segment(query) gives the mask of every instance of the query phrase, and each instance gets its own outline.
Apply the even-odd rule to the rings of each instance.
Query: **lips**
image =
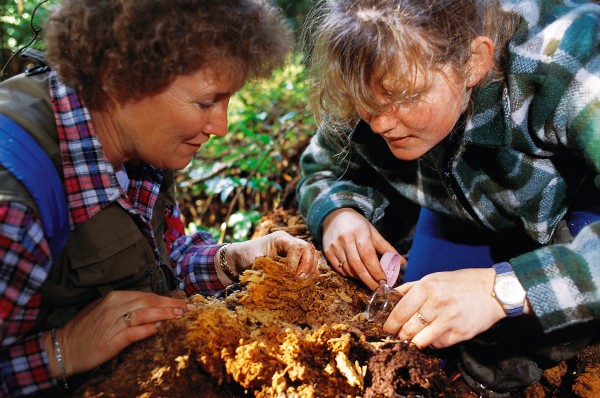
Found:
[[[186,141],[185,144],[198,148],[202,147],[200,146],[202,145],[208,141],[209,140],[201,140],[198,142],[194,142]]]
[[[185,150],[186,154],[189,156],[193,156],[200,148],[202,144],[200,143],[193,143],[187,142],[185,143],[184,144],[186,149]]]
[[[392,138],[393,137],[388,138],[386,137],[385,139],[389,146],[402,146],[406,144],[409,141],[410,137],[411,136],[406,136],[402,137]]]

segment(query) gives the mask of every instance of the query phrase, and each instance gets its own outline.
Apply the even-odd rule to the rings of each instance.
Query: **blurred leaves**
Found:
[[[59,0],[50,0],[45,2],[38,0],[0,0],[0,67],[4,68],[10,58],[13,54],[31,41],[35,35],[34,29],[39,29],[43,27],[44,22],[48,15],[49,8],[54,4],[58,4]],[[7,75],[11,76],[25,69],[28,61],[15,57],[7,68]],[[40,36],[32,43],[31,48],[40,50],[43,49],[43,44]]]

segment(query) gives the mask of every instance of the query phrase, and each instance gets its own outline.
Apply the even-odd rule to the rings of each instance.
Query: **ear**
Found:
[[[469,75],[467,79],[467,87],[474,87],[484,78],[492,66],[494,61],[494,44],[490,38],[483,36],[477,36],[471,43],[471,58],[469,62]]]

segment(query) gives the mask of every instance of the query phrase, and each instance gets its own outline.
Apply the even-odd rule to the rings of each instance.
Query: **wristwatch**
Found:
[[[523,314],[526,297],[526,293],[514,272],[511,266],[508,262],[503,262],[494,265],[493,267],[496,273],[496,276],[492,294],[502,306],[509,317]]]

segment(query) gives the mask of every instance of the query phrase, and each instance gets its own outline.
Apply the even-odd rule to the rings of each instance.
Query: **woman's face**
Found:
[[[418,94],[415,100],[408,104],[391,104],[386,111],[376,116],[359,109],[358,112],[360,117],[369,124],[373,132],[382,136],[395,157],[402,160],[413,160],[422,156],[445,138],[452,130],[468,101],[465,83],[459,79],[456,73],[449,70],[444,73],[440,72],[431,72],[428,76],[433,79],[432,84],[427,84],[422,77],[416,79],[414,87],[414,93]],[[383,84],[392,91],[398,83],[386,78]]]
[[[134,158],[140,159],[156,167],[167,169],[181,169],[188,165],[196,151],[213,135],[223,137],[227,131],[227,108],[231,96],[242,87],[245,78],[235,74],[235,68],[215,66],[211,68],[201,69],[189,75],[177,77],[164,91],[138,101],[119,104],[111,108],[109,112],[110,123],[114,128],[103,129],[111,133],[99,134],[106,155],[114,165]]]

